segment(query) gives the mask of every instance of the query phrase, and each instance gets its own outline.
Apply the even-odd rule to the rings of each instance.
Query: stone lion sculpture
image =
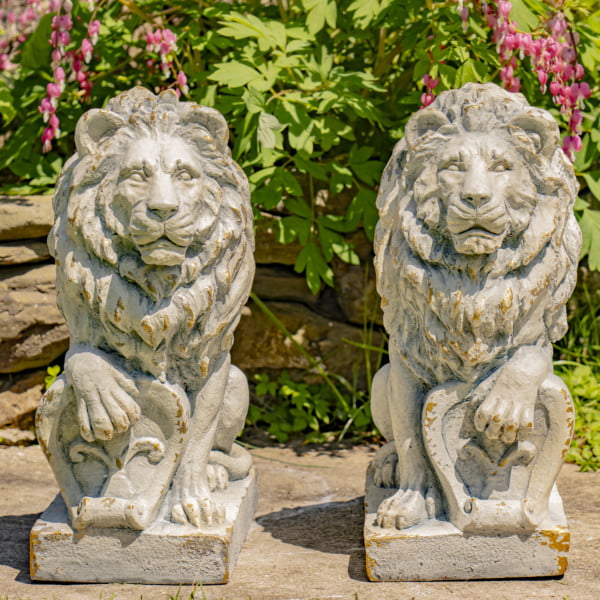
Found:
[[[565,384],[553,374],[551,344],[567,332],[565,305],[575,285],[581,238],[572,210],[578,186],[572,169],[560,147],[558,126],[548,112],[529,106],[522,95],[505,92],[493,84],[468,84],[464,88],[442,93],[432,105],[413,115],[383,174],[378,200],[380,217],[375,236],[376,269],[389,343],[390,363],[377,373],[372,390],[372,412],[377,426],[390,443],[381,448],[369,471],[375,486],[398,488],[378,506],[376,520],[379,527],[404,529],[445,515],[461,531],[504,532],[534,529],[548,514],[550,493],[572,437],[572,403]]]
[[[74,528],[103,527],[146,529],[159,517],[179,524],[213,526],[223,523],[226,508],[214,494],[247,475],[252,464],[248,453],[233,442],[243,425],[249,401],[246,377],[229,361],[233,334],[250,291],[254,272],[252,213],[246,176],[229,155],[227,123],[216,110],[180,101],[172,90],[156,96],[140,87],[113,98],[105,109],[91,110],[80,119],[76,129],[76,153],[67,163],[58,182],[54,202],[56,220],[48,242],[56,261],[58,300],[72,336],[63,374],[52,386],[41,403],[37,418],[38,435],[59,483]]]

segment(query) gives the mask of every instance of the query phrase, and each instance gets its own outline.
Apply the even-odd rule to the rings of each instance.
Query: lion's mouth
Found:
[[[143,245],[138,245],[138,249],[141,255],[143,261],[147,264],[151,264],[167,266],[175,266],[181,264],[185,259],[187,247],[178,245],[166,237],[162,237],[154,241]]]
[[[503,233],[503,231],[498,232],[492,231],[483,227],[479,226],[475,226],[456,233],[455,235],[460,238],[469,237],[479,237],[489,239],[493,239],[497,237]]]

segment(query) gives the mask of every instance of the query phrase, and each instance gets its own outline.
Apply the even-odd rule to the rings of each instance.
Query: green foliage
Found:
[[[575,407],[575,416],[576,420],[575,435],[569,452],[567,456],[567,461],[573,462],[580,466],[582,471],[595,470],[600,469],[600,368],[593,369],[590,365],[579,365],[572,369],[560,368],[559,374],[571,391]]]
[[[264,428],[280,442],[286,442],[291,434],[302,434],[307,443],[321,443],[336,438],[340,441],[348,431],[363,438],[374,434],[367,394],[358,392],[342,394],[343,401],[329,386],[322,383],[309,384],[302,381],[293,380],[285,370],[274,380],[264,373],[255,375],[255,402],[250,406],[246,421],[248,425]]]
[[[590,291],[584,281],[579,287],[572,301],[568,334],[554,347],[559,360],[555,361],[556,370],[568,386],[575,404],[575,434],[567,460],[574,462],[580,466],[582,470],[595,470],[600,469],[600,289]]]
[[[60,374],[62,368],[58,365],[53,365],[47,367],[46,371],[47,373],[44,379],[44,390],[48,390]]]
[[[361,227],[372,240],[377,217],[375,206],[376,188],[384,166],[410,115],[419,109],[424,74],[441,79],[436,93],[471,82],[499,81],[500,62],[488,29],[473,5],[465,32],[454,1],[396,2],[389,0],[297,0],[266,2],[256,0],[208,1],[182,0],[172,7],[156,0],[106,0],[97,4],[93,17],[103,22],[91,67],[93,88],[88,102],[74,81],[68,81],[57,110],[61,132],[53,151],[43,156],[40,138],[44,127],[38,108],[52,77],[49,55],[50,16],[44,18],[13,60],[20,63],[16,71],[0,73],[0,193],[22,194],[42,192],[52,187],[65,159],[73,153],[73,133],[77,120],[87,108],[104,106],[109,98],[137,84],[156,91],[177,85],[157,68],[148,68],[144,28],[171,28],[177,35],[178,50],[172,57],[174,73],[181,69],[189,77],[189,99],[223,111],[230,126],[233,156],[249,177],[256,219],[271,219],[281,243],[301,243],[294,269],[304,274],[313,293],[334,282],[331,264],[334,257],[355,265],[360,261],[349,239]],[[366,399],[355,392],[356,387],[327,373],[312,359],[312,368],[324,378],[324,387],[294,383],[289,377],[258,382],[260,404],[250,412],[249,422],[266,423],[280,440],[293,431],[308,430],[315,440],[326,430],[368,430]],[[575,211],[584,235],[583,254],[590,268],[600,270],[600,152],[599,107],[600,9],[592,0],[569,0],[562,7],[579,37],[578,54],[593,93],[585,108],[583,147],[574,164],[583,188]],[[570,322],[580,331],[561,342],[560,352],[579,365],[572,373],[563,373],[579,403],[578,436],[593,440],[592,416],[597,406],[591,382],[598,379],[597,366],[588,363],[591,349],[600,347],[600,341],[582,343],[581,323],[588,323],[588,339],[598,311],[586,309]],[[547,4],[538,0],[512,0],[513,15],[522,31],[534,31],[546,18]],[[536,76],[525,62],[518,71],[524,94],[531,103],[550,110],[560,122],[562,117],[547,94],[542,96]],[[70,50],[78,48],[87,34],[85,25],[92,17],[87,2],[75,2]],[[591,469],[595,449],[584,464]],[[49,370],[49,380],[58,374]]]
[[[24,45],[18,70],[0,75],[0,120],[10,134],[0,153],[0,192],[33,193],[51,187],[65,158],[73,152],[72,135],[76,121],[86,108],[105,105],[109,98],[137,83],[156,90],[177,84],[156,69],[146,67],[148,53],[141,27],[169,27],[177,34],[178,51],[172,56],[174,73],[181,68],[189,77],[189,99],[215,107],[226,115],[232,135],[233,155],[249,176],[256,218],[273,219],[281,243],[301,242],[294,268],[305,275],[312,292],[333,284],[332,258],[358,264],[349,236],[361,227],[372,238],[377,217],[374,195],[383,167],[409,116],[419,108],[424,73],[441,78],[435,93],[473,81],[498,81],[500,62],[481,15],[472,8],[467,31],[463,30],[455,2],[399,2],[387,0],[296,0],[268,3],[250,0],[196,2],[184,0],[168,10],[157,0],[134,3],[109,0],[99,4],[94,16],[103,22],[92,68],[93,93],[86,106],[75,82],[68,82],[57,111],[62,133],[50,155],[42,155],[40,137],[44,127],[38,107],[52,76],[49,57],[49,15]],[[584,252],[592,269],[600,267],[599,216],[600,173],[598,117],[599,10],[584,0],[573,0],[566,8],[581,39],[578,50],[594,92],[587,106],[584,145],[576,165],[584,187],[578,216],[585,234]],[[535,29],[546,17],[546,6],[535,0],[514,0],[513,15],[525,31]],[[549,97],[541,94],[535,74],[524,65],[518,72],[526,96],[533,103],[549,108],[560,119]],[[87,3],[74,3],[71,48],[78,48],[86,34],[85,25],[92,17]]]

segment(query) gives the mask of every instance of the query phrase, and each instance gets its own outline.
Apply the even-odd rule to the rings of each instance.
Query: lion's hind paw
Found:
[[[418,524],[428,519],[431,510],[421,490],[400,490],[395,494],[382,502],[377,511],[377,524],[383,528],[390,528],[405,529]]]
[[[390,488],[398,487],[397,480],[397,472],[398,458],[393,441],[378,449],[377,453],[371,462],[370,467],[373,471],[373,482],[377,487]]]
[[[227,470],[223,465],[215,464],[208,464],[206,472],[207,476],[207,479],[210,491],[217,491],[217,492],[225,490],[228,486],[229,480],[229,475]]]

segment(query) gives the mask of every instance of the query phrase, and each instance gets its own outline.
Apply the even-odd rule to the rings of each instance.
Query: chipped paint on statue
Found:
[[[218,494],[233,481],[245,478],[252,467],[249,454],[233,442],[243,426],[248,404],[248,387],[244,375],[229,362],[233,333],[250,291],[254,271],[252,216],[246,177],[229,155],[227,124],[216,110],[180,101],[172,90],[157,96],[139,87],[114,98],[105,109],[91,110],[80,119],[76,131],[77,152],[64,167],[54,198],[56,221],[48,242],[58,265],[57,295],[72,338],[63,373],[44,396],[37,415],[38,436],[55,474],[74,529],[103,528],[147,529],[159,519],[191,529],[222,526],[227,512]]]
[[[504,535],[515,533],[527,535],[548,519],[550,494],[572,438],[573,406],[567,388],[552,370],[552,345],[567,331],[565,305],[574,288],[582,237],[572,212],[578,186],[572,168],[560,148],[559,131],[554,119],[545,111],[529,106],[522,95],[509,93],[491,84],[470,84],[461,89],[446,92],[412,117],[383,174],[378,200],[380,217],[375,240],[377,277],[389,340],[390,362],[376,374],[372,391],[372,412],[377,426],[389,442],[380,449],[369,470],[374,485],[395,490],[377,506],[376,526],[387,529],[407,529],[426,522],[448,521],[461,532]]]

